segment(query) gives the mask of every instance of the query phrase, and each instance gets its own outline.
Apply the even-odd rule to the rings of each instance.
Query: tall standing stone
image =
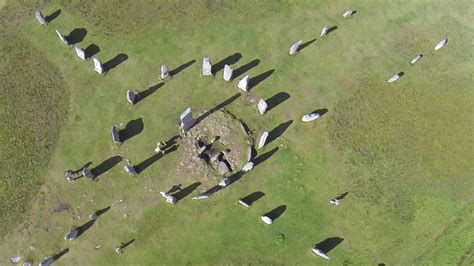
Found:
[[[396,74],[390,77],[387,81],[389,83],[391,83],[399,79],[401,76],[399,73]]]
[[[114,143],[121,143],[121,141],[119,131],[115,125],[114,124],[111,128],[112,139]]]
[[[259,143],[257,147],[259,149],[263,148],[264,144],[265,145],[267,137],[268,137],[269,133],[267,131],[263,132],[263,133],[260,138]]]
[[[192,112],[191,108],[187,108],[180,116],[181,123],[181,127],[184,132],[186,132],[193,127],[196,121],[195,120],[192,116]]]
[[[342,16],[346,18],[349,17],[353,17],[351,16],[355,13],[354,10],[346,10],[348,11],[344,12]]]
[[[35,17],[38,22],[43,25],[46,25],[47,23],[47,22],[46,18],[45,18],[40,10],[36,10],[35,13]]]
[[[293,44],[290,48],[289,54],[291,55],[296,54],[299,50],[300,47],[302,43],[302,40],[299,40],[299,41]]]
[[[105,72],[102,64],[98,58],[97,57],[93,57],[92,59],[93,61],[94,69],[97,73],[102,74]]]
[[[60,39],[64,44],[69,45],[69,43],[65,37],[57,30],[56,31],[56,32]]]
[[[86,60],[86,56],[85,51],[78,46],[76,45],[74,45],[74,48],[77,55],[80,59],[85,60]]]
[[[412,65],[419,61],[423,56],[424,55],[419,54],[411,60],[410,64],[412,64]]]
[[[445,39],[441,41],[435,46],[434,50],[435,49],[436,52],[438,50],[445,46],[448,42],[448,39]]]
[[[329,28],[328,26],[324,26],[320,34],[320,37],[322,37],[326,35],[327,35]]]
[[[209,58],[208,57],[204,57],[203,59],[202,68],[202,75],[205,76],[212,76],[212,66]]]
[[[268,106],[266,102],[262,99],[260,99],[259,103],[257,105],[258,110],[260,115],[263,115],[266,111]]]
[[[127,97],[128,103],[129,101],[132,105],[135,104],[136,99],[137,95],[138,94],[136,94],[132,91],[131,90],[127,90]]]
[[[232,68],[228,65],[227,64],[224,66],[223,79],[226,81],[230,81],[232,77],[233,72]]]
[[[161,65],[161,79],[164,79],[170,77],[169,69],[167,65],[166,64],[162,64],[164,65]]]
[[[248,75],[245,76],[245,77],[240,80],[238,84],[238,88],[244,91],[248,91],[248,85],[250,76]]]

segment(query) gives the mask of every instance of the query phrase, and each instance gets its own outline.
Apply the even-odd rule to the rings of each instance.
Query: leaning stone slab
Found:
[[[170,77],[169,70],[168,66],[165,64],[164,63],[161,67],[161,79],[164,79]]]
[[[389,83],[391,83],[397,80],[401,77],[399,74],[399,73],[396,74],[390,77],[387,81]]]
[[[445,39],[441,41],[435,46],[434,50],[435,48],[435,52],[436,51],[442,48],[448,43],[448,39]]]
[[[226,163],[222,161],[220,162],[219,162],[218,166],[218,170],[219,174],[224,175],[230,172],[230,170]]]
[[[111,128],[112,139],[114,143],[121,143],[121,141],[119,131],[115,125],[114,124]]]
[[[60,39],[65,45],[69,45],[69,43],[65,37],[57,30],[56,31],[56,32]]]
[[[320,114],[318,113],[310,113],[312,114],[307,114],[302,117],[302,121],[305,122],[309,122],[314,120],[320,117]]]
[[[263,148],[264,144],[265,145],[267,137],[268,137],[269,133],[266,131],[264,132],[263,133],[260,138],[259,143],[257,147],[257,149],[259,149]]]
[[[266,111],[268,106],[266,102],[264,101],[266,100],[260,99],[259,103],[257,105],[258,110],[260,115],[263,115]]]
[[[76,45],[74,45],[74,48],[77,55],[80,59],[85,60],[86,60],[86,56],[85,51],[78,46]]]
[[[319,256],[325,259],[329,259],[328,260],[330,259],[324,252],[320,250],[315,247],[315,248],[312,249],[313,253],[314,253]]]
[[[248,162],[243,166],[242,171],[247,172],[251,170],[252,168],[253,170],[254,163],[252,162]]]
[[[237,202],[240,204],[248,208],[251,206],[249,205],[244,201],[241,199]]]
[[[124,166],[124,170],[130,175],[133,176],[137,176],[138,174],[135,168],[132,166],[128,164]]]
[[[301,40],[298,41],[291,46],[290,49],[289,54],[292,55],[297,53],[298,52],[301,45],[303,41]]]
[[[247,162],[250,162],[253,158],[254,154],[253,153],[253,145],[249,145],[247,151],[248,151],[247,154]]]
[[[193,127],[196,121],[195,120],[192,116],[192,112],[191,108],[187,108],[180,116],[181,124],[181,128],[186,132]]]
[[[348,17],[352,17],[353,13],[354,15],[354,10],[346,10],[348,11],[344,12],[342,16],[346,18]]]
[[[238,84],[238,88],[244,91],[248,91],[248,84],[250,76],[248,75],[245,76],[245,77],[240,80]]]
[[[228,65],[227,64],[224,66],[223,79],[226,81],[230,81],[232,77],[233,72],[232,68]]]
[[[79,232],[77,231],[79,230],[73,229],[71,230],[65,235],[64,239],[67,240],[73,240],[77,238]]]
[[[410,64],[412,64],[412,65],[419,61],[419,60],[424,56],[420,54],[418,55],[411,60]]]
[[[204,57],[203,59],[202,68],[202,75],[205,76],[212,76],[212,66],[209,58],[208,57]]]
[[[328,26],[324,26],[320,34],[320,37],[324,37],[323,36],[327,35],[327,33],[329,29],[329,27]]]
[[[208,193],[202,193],[204,194],[200,194],[192,198],[194,200],[206,199],[210,197],[211,195]]]
[[[35,17],[38,22],[43,25],[46,25],[47,23],[46,19],[40,10],[36,10],[35,13]]]
[[[166,192],[160,192],[161,195],[165,198],[167,203],[175,204],[177,200],[175,199],[177,198],[171,195],[167,195]]]
[[[226,178],[222,180],[218,185],[222,187],[225,187],[230,184],[231,180],[228,178]]]
[[[272,224],[273,222],[273,220],[267,216],[266,215],[262,215],[264,216],[261,216],[261,220],[266,224]]]
[[[131,90],[127,90],[127,101],[133,105],[134,103],[135,105],[135,99],[136,101],[137,94],[136,94],[132,91]]]
[[[100,74],[103,74],[105,71],[102,64],[98,58],[97,57],[93,57],[92,59],[93,61],[94,71],[95,71]]]

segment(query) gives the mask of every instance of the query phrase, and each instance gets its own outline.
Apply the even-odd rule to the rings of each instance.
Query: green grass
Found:
[[[25,154],[26,148],[34,143],[28,130],[14,131],[27,136],[5,155],[22,164],[32,160],[30,179],[22,179],[20,172],[13,172],[10,179],[28,184],[29,195],[12,199],[18,206],[31,207],[22,217],[17,210],[2,206],[2,214],[9,213],[1,230],[9,232],[0,246],[0,256],[5,259],[18,254],[35,261],[69,247],[71,251],[57,262],[67,265],[297,264],[302,265],[324,263],[310,252],[312,245],[329,237],[341,237],[345,240],[329,253],[333,265],[397,264],[471,264],[474,229],[472,225],[473,150],[472,35],[470,2],[391,1],[383,4],[373,1],[327,2],[305,1],[176,1],[161,3],[150,1],[98,1],[94,3],[72,0],[55,0],[41,6],[46,15],[60,8],[62,13],[47,26],[40,26],[31,15],[37,3],[9,3],[1,12],[15,18],[5,21],[4,36],[10,41],[2,46],[1,82],[8,97],[17,97],[20,108],[8,112],[35,116],[1,118],[3,139],[9,140],[16,121],[28,121],[28,129],[38,121],[48,124],[47,145]],[[155,143],[178,133],[178,115],[190,105],[196,113],[203,113],[236,93],[236,84],[223,82],[221,71],[215,79],[199,77],[201,61],[206,54],[214,63],[236,52],[243,54],[234,69],[258,58],[262,62],[248,72],[252,77],[274,68],[274,73],[249,92],[256,97],[268,98],[279,92],[288,92],[292,97],[262,117],[241,97],[225,109],[245,121],[258,134],[291,119],[293,123],[284,134],[258,154],[279,148],[270,159],[206,201],[190,201],[191,195],[174,206],[165,203],[158,193],[179,182],[186,186],[198,181],[202,183],[196,193],[216,184],[216,180],[176,174],[181,158],[179,152],[172,153],[156,162],[136,178],[125,175],[120,163],[93,183],[83,179],[71,184],[64,181],[63,171],[92,161],[94,166],[117,154],[138,163],[152,155]],[[82,62],[55,37],[54,29],[67,33],[76,28],[87,28],[87,35],[79,45],[84,48],[93,42],[102,49],[97,55],[104,63],[120,53],[126,53],[130,58],[103,77],[92,71],[91,62]],[[129,105],[124,98],[126,89],[142,90],[159,82],[159,66],[165,62],[172,69],[193,59],[197,61],[136,106]],[[141,117],[145,125],[142,133],[120,145],[111,144],[109,127]],[[109,205],[113,206],[94,226],[77,240],[64,243],[63,236],[71,227],[86,223],[89,212]],[[270,227],[259,222],[260,215],[282,204],[287,206],[285,213]],[[237,205],[237,199],[258,190],[267,194],[248,210]],[[329,112],[317,121],[307,124],[300,122],[301,115],[319,108],[328,108]],[[300,39],[307,41],[318,37],[316,41],[293,57],[287,55],[290,44]],[[32,94],[22,98],[19,93],[26,89],[36,92],[41,87],[56,96],[36,103]],[[23,192],[23,186],[8,186],[0,193],[3,199]],[[328,204],[329,199],[346,191],[350,193],[336,209]],[[326,23],[339,27],[323,40],[317,36]],[[120,255],[113,251],[118,244],[134,238],[135,242]],[[397,83],[387,84],[385,79],[399,70],[406,73]],[[447,46],[435,54],[432,47],[446,36],[450,40]],[[350,7],[359,11],[352,19],[345,19],[340,15]],[[408,63],[417,52],[426,55],[414,67]],[[71,209],[58,213],[53,211],[61,203],[70,203]],[[44,112],[64,113],[68,113],[66,120]],[[2,62],[21,57],[18,66]],[[7,74],[19,68],[24,69],[16,74]],[[69,97],[68,105],[64,105],[64,97]],[[33,243],[37,250],[27,250]],[[14,83],[5,77],[15,76]],[[39,68],[40,63],[51,67]]]

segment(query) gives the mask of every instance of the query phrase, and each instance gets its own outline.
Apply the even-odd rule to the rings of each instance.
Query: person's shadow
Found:
[[[330,237],[332,238],[328,238],[321,242],[315,245],[315,249],[316,248],[320,250],[324,253],[326,254],[329,252],[342,242],[343,242],[344,239],[339,237]]]

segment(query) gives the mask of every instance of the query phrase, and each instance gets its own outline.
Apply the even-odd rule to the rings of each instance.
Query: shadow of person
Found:
[[[265,145],[267,145],[282,135],[289,127],[293,122],[293,120],[289,120],[289,121],[282,123],[275,128],[269,132]]]
[[[272,157],[278,150],[280,148],[276,147],[270,151],[263,154],[257,157],[253,160],[254,164],[254,168],[255,167],[260,164]]]
[[[164,85],[166,83],[161,82],[144,90],[138,93],[135,102],[135,104],[139,102],[147,97],[152,94]]]
[[[315,245],[315,249],[316,248],[327,254],[329,252],[342,242],[343,242],[344,239],[339,237],[330,237],[332,238],[328,238],[321,242]]]
[[[201,184],[200,182],[196,182],[192,184],[184,188],[183,188],[179,191],[172,195],[176,199],[176,203],[178,202],[187,196],[200,186]]]
[[[136,135],[140,134],[143,130],[144,128],[144,124],[142,118],[137,118],[139,119],[132,120],[127,123],[125,128],[119,131],[119,138],[124,142],[129,139]]]
[[[182,137],[179,135],[175,135],[165,142],[165,146],[164,148],[165,150],[175,145],[176,144],[176,140]]]
[[[226,64],[229,65],[235,64],[238,60],[239,61],[242,56],[240,53],[236,53],[234,54],[229,56],[223,59],[217,63],[211,66],[211,73],[214,74],[223,69]]]
[[[72,45],[79,43],[84,39],[87,33],[87,30],[84,28],[76,28],[72,31],[65,37],[69,44]]]
[[[346,192],[342,194],[335,198],[335,199],[340,200],[344,199],[348,194],[350,192]]]
[[[117,55],[114,58],[106,62],[103,66],[105,71],[108,71],[116,67],[124,62],[129,58],[127,54],[122,53]]]
[[[86,59],[88,59],[95,55],[99,52],[100,52],[100,48],[95,44],[91,44],[84,49]]]
[[[274,69],[267,71],[261,74],[249,79],[248,87],[248,91],[249,90],[256,86],[261,82],[268,78],[274,71]]]
[[[134,166],[134,167],[138,174],[139,173],[143,172],[144,170],[160,159],[164,156],[162,153],[157,153],[146,159],[140,163]],[[176,145],[177,146],[173,146],[166,150],[165,155],[175,151],[177,150],[178,146]]]
[[[277,207],[269,212],[263,215],[268,217],[273,221],[280,217],[285,211],[287,207],[285,206],[287,205],[281,205]]]
[[[250,62],[234,70],[233,69],[231,80],[233,80],[239,76],[245,73],[251,69],[256,66],[260,63],[260,61],[259,59],[255,59]]]
[[[92,174],[95,176],[96,179],[98,177],[109,170],[116,165],[122,160],[122,157],[120,156],[114,156],[104,161],[100,164],[92,169],[91,170]]]
[[[299,47],[298,52],[299,52],[311,44],[317,40],[315,39],[313,39],[311,40],[301,44]]]
[[[91,162],[87,162],[87,163],[83,165],[83,166],[76,170],[74,170],[75,175],[76,174],[81,173],[83,169],[91,165],[93,163]]]
[[[240,97],[241,94],[239,93],[234,94],[234,95],[222,102],[217,105],[200,116],[196,119],[196,123],[194,124],[198,124],[198,123],[203,120],[210,115],[219,110],[222,108],[223,108],[230,104]]]
[[[65,249],[58,253],[52,256],[52,260],[55,261],[62,257],[63,256],[67,253],[68,253],[69,249],[70,248],[65,248]]]
[[[326,34],[328,34],[336,30],[337,29],[339,28],[337,26],[333,26],[331,27],[327,30]]]
[[[60,15],[61,11],[61,9],[59,9],[57,10],[51,14],[45,17],[46,22],[48,23],[52,21]]]
[[[182,71],[196,62],[196,60],[192,60],[188,62],[168,72],[172,76],[174,76]]]
[[[260,191],[256,191],[246,196],[241,199],[243,201],[248,205],[250,206],[251,205],[255,202],[261,198],[266,194]]]
[[[279,92],[266,100],[267,105],[267,112],[273,109],[277,106],[290,98],[290,96],[288,93],[284,92]]]
[[[84,224],[80,226],[77,228],[75,229],[79,232],[78,233],[76,238],[80,237],[82,234],[92,227],[92,226],[95,222],[97,220],[93,219],[91,220],[90,220]]]
[[[171,194],[176,192],[180,190],[181,190],[181,184],[177,184],[179,185],[173,185],[170,190],[167,191],[166,194]]]

